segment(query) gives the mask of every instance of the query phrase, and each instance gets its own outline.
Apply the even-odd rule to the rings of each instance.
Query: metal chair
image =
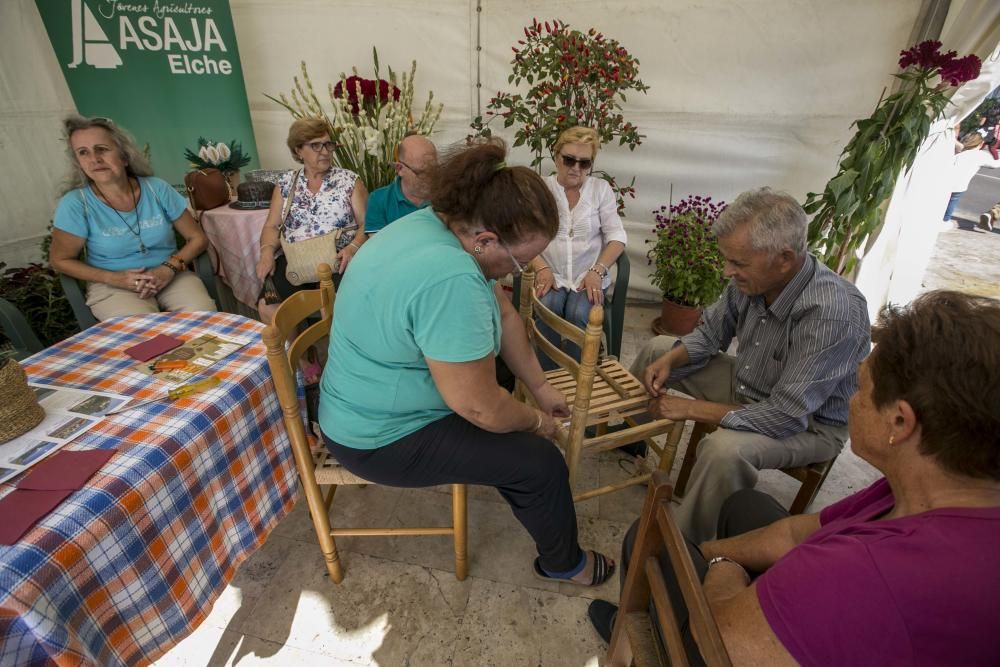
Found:
[[[542,304],[534,293],[534,271],[528,270],[523,274],[520,289],[520,313],[532,345],[562,367],[546,373],[547,380],[557,389],[564,393],[571,408],[571,417],[568,427],[559,429],[558,442],[566,454],[570,482],[574,489],[574,501],[580,501],[638,484],[646,484],[651,477],[651,473],[640,468],[637,474],[623,481],[584,491],[576,490],[575,481],[579,460],[584,449],[603,451],[618,448],[642,439],[659,457],[659,469],[669,471],[672,466],[683,424],[664,419],[638,424],[633,416],[646,413],[649,396],[639,380],[633,376],[614,358],[598,359],[604,308],[598,305],[591,309],[586,331],[581,330],[556,315]],[[543,336],[537,329],[536,316],[561,335],[577,344],[582,350],[581,362],[577,362]],[[629,427],[611,433],[605,432],[608,421],[623,418]],[[518,382],[516,394],[524,400],[533,400]],[[656,443],[652,437],[668,433],[664,446]],[[595,437],[587,437],[586,430],[589,425],[598,427]]]
[[[319,264],[320,288],[315,290],[302,290],[291,295],[277,309],[272,324],[264,329],[263,338],[267,351],[267,357],[293,451],[298,473],[330,578],[336,583],[343,581],[343,570],[333,538],[347,536],[384,536],[451,535],[454,542],[456,579],[463,580],[467,577],[467,488],[464,484],[452,484],[452,525],[439,527],[359,528],[331,527],[329,512],[337,486],[372,484],[340,466],[324,447],[311,451],[308,441],[294,373],[300,359],[311,346],[329,335],[332,325],[335,294],[330,265]],[[305,327],[291,343],[286,352],[286,342],[301,326]],[[326,498],[321,494],[320,486],[330,486]],[[308,319],[318,313],[318,322]]]

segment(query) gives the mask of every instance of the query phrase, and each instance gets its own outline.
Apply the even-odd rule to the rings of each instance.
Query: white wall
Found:
[[[896,67],[897,52],[905,47],[921,4],[919,0],[839,0],[757,0],[561,1],[484,1],[481,14],[482,106],[506,84],[512,47],[532,18],[559,18],[583,30],[592,26],[617,39],[641,61],[641,78],[652,87],[648,95],[630,96],[626,114],[648,137],[634,153],[612,146],[600,154],[601,167],[629,178],[634,174],[639,198],[628,203],[633,295],[656,297],[645,278],[644,244],[652,210],[665,202],[672,182],[676,198],[692,192],[728,199],[753,186],[770,185],[799,197],[822,187],[835,170],[838,153],[851,135],[850,123],[870,113]],[[301,60],[307,61],[315,86],[322,90],[353,64],[370,77],[372,45],[378,46],[381,62],[401,70],[417,59],[416,99],[422,101],[429,89],[446,105],[435,139],[440,145],[464,138],[476,109],[476,4],[474,0],[352,2],[308,0],[235,0],[231,3],[259,153],[265,167],[291,166],[284,140],[290,115],[263,96],[289,90]],[[4,231],[0,242],[41,234],[54,206],[54,188],[64,168],[58,142],[58,117],[73,106],[32,0],[6,0],[0,4],[0,137],[0,192]],[[527,160],[527,153],[515,153],[512,161]]]

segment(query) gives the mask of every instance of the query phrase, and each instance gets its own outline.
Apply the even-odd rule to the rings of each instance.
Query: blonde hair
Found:
[[[976,149],[983,145],[985,142],[984,138],[978,133],[971,134],[962,141],[963,145],[963,150],[971,150]]]
[[[321,136],[331,137],[329,126],[324,118],[313,117],[296,119],[290,126],[286,143],[294,160],[301,163],[302,161],[297,152],[306,142]]]
[[[111,119],[100,117],[87,118],[76,114],[72,114],[63,119],[63,134],[70,167],[60,192],[62,194],[89,184],[90,180],[80,166],[71,143],[71,136],[78,131],[96,128],[105,130],[118,150],[121,158],[124,162],[126,174],[135,178],[152,176],[153,172],[145,156],[128,132],[114,123]]]
[[[560,135],[556,143],[553,148],[553,154],[558,154],[563,146],[570,143],[578,143],[588,145],[592,147],[592,154],[591,159],[595,158],[600,148],[600,142],[598,134],[596,130],[592,128],[584,126],[574,126],[563,131]]]

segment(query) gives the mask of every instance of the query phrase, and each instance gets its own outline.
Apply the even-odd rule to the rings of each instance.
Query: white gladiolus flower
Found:
[[[372,155],[377,155],[377,151],[381,134],[376,128],[370,127],[363,128],[364,142],[366,152]]]
[[[220,161],[220,157],[219,152],[215,146],[210,145],[206,147],[206,151],[208,155],[209,162],[212,164],[218,164]]]
[[[225,143],[221,142],[216,144],[216,148],[220,157],[222,161],[228,160],[230,158],[231,154],[230,148]]]

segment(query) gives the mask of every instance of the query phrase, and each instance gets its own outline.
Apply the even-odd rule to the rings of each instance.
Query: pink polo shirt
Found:
[[[873,521],[893,507],[894,499],[885,478],[820,512],[821,528],[757,579],[758,600],[769,625],[792,656],[802,665],[1000,665],[1000,508],[943,508],[897,519]]]

